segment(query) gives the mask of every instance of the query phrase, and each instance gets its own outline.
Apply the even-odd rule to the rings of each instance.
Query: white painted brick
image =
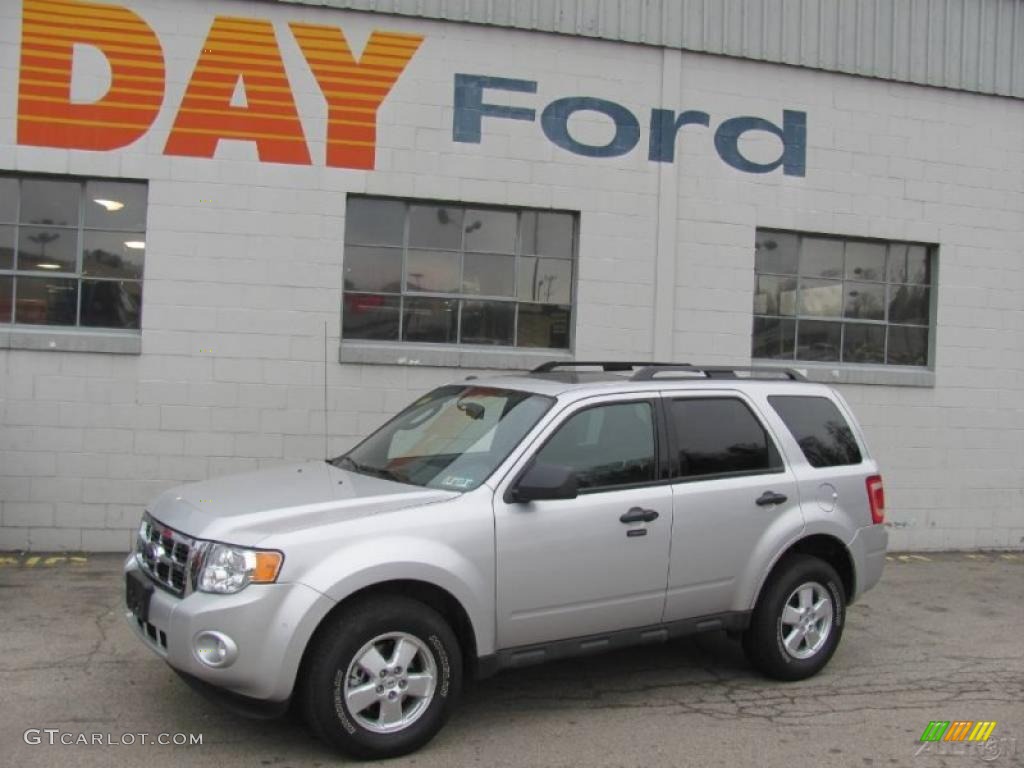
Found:
[[[82,549],[82,533],[80,529],[74,528],[28,528],[28,548],[34,552],[67,551],[78,551]]]
[[[53,526],[55,509],[52,502],[25,502],[3,501],[2,520],[3,526],[27,527],[32,526]]]
[[[83,530],[81,536],[81,549],[90,552],[130,552],[132,545],[132,540],[134,533],[134,529],[111,529],[107,530]]]

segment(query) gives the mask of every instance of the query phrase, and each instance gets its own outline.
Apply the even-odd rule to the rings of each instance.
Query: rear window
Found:
[[[861,462],[862,456],[851,429],[833,401],[823,397],[801,396],[773,396],[768,398],[771,405],[779,415],[795,438],[808,462],[816,468],[857,464]]]
[[[689,398],[672,401],[670,411],[678,445],[679,474],[686,479],[737,474],[749,474],[782,470],[781,458],[760,422],[743,402],[732,398]]]

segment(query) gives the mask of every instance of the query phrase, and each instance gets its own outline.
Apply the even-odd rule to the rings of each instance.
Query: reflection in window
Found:
[[[796,440],[809,463],[816,468],[860,463],[862,459],[856,440],[848,424],[835,405],[828,398],[808,396],[770,396],[769,402],[782,419]]]
[[[564,423],[537,454],[536,462],[566,466],[576,471],[579,489],[604,488],[645,482],[655,480],[655,448],[652,412],[650,403],[619,403],[588,408],[573,415]]]
[[[755,247],[755,278],[752,356],[760,359],[924,366],[928,365],[929,334],[932,326],[931,279],[935,247],[911,243],[893,243],[847,238],[808,235],[766,229],[757,231]]]
[[[343,338],[433,343],[512,346],[567,350],[571,337],[576,217],[570,213],[475,207],[352,196],[348,201],[345,236]]]
[[[140,328],[142,285],[146,244],[147,187],[144,183],[112,180],[91,180],[0,174],[0,323],[135,330]]]

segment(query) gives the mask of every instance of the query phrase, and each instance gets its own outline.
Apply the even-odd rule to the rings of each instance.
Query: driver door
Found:
[[[538,439],[539,448],[526,456],[499,486],[494,498],[496,548],[497,634],[498,648],[509,648],[660,623],[665,600],[672,517],[672,489],[662,478],[664,437],[656,398],[624,395],[574,405]],[[580,490],[577,498],[514,503],[505,501],[505,492],[532,462],[567,465],[577,472]],[[639,509],[648,520],[621,520],[638,517]]]

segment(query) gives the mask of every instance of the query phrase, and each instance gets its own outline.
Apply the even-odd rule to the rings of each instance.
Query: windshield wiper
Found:
[[[336,466],[353,470],[360,473],[406,484],[411,484],[408,479],[389,469],[375,467],[360,463],[348,456],[344,455],[335,460]]]

